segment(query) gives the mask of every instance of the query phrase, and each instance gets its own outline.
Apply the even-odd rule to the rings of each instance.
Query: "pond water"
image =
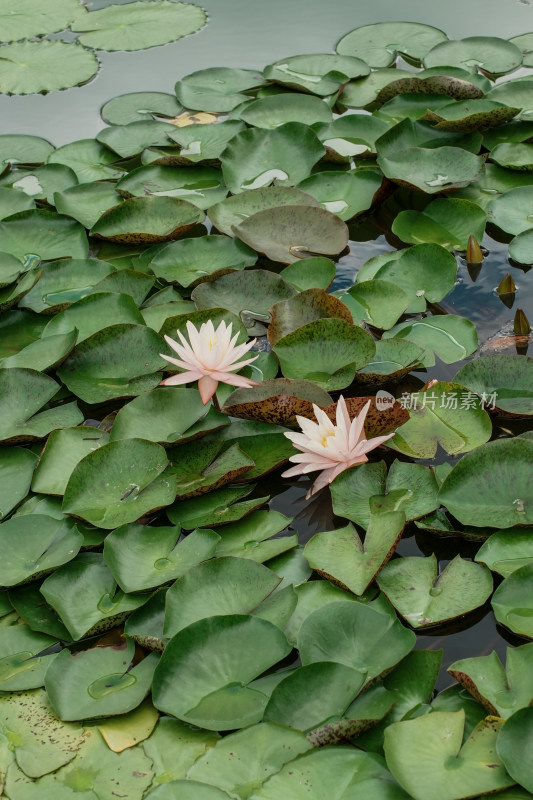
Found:
[[[443,29],[452,38],[483,34],[509,37],[533,30],[533,4],[527,0],[474,0],[406,0],[392,5],[389,0],[358,0],[307,0],[300,2],[280,0],[202,0],[210,19],[202,31],[172,44],[134,53],[100,53],[101,70],[94,80],[82,87],[50,94],[12,97],[0,96],[0,133],[38,134],[58,146],[76,139],[94,137],[104,126],[98,111],[113,96],[136,91],[173,91],[175,81],[194,70],[215,66],[258,68],[290,54],[332,51],[337,40],[346,32],[361,25],[388,20],[420,21]],[[506,243],[493,240],[487,235],[482,243],[490,251],[478,275],[470,273],[464,263],[460,264],[457,285],[441,304],[445,310],[468,317],[476,324],[481,346],[487,347],[487,340],[511,322],[519,304],[532,319],[533,275],[508,263]],[[489,605],[457,624],[456,630],[439,631],[434,635],[419,635],[417,647],[445,649],[439,689],[451,682],[444,669],[457,658],[486,654],[494,648],[503,658],[507,641],[497,627]],[[266,479],[258,489],[274,495],[270,507],[295,517],[294,526],[304,543],[317,531],[334,529],[345,524],[333,516],[328,493],[309,503],[304,501],[305,487],[292,485],[276,476]],[[392,237],[388,241],[376,221],[351,224],[350,252],[340,259],[335,288],[352,285],[357,268],[373,255],[401,246]],[[458,551],[467,558],[476,551],[472,544],[432,536],[410,525],[397,551],[402,555],[428,555],[435,552],[443,567]],[[519,291],[513,308],[506,307],[494,291],[502,278],[510,270]],[[461,365],[438,365],[418,375],[421,384],[430,378],[450,379]],[[506,436],[507,421],[499,426],[495,421],[495,436]],[[110,4],[104,0],[87,4],[94,9]],[[512,424],[512,432],[518,432],[519,424]]]

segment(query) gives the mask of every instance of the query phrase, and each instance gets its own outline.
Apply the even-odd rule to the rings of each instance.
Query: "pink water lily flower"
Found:
[[[161,385],[179,385],[198,380],[198,386],[204,406],[214,395],[220,382],[247,389],[258,382],[233,373],[253,362],[258,356],[241,361],[238,360],[255,344],[256,340],[236,346],[239,332],[232,337],[232,323],[221,321],[216,330],[212,321],[208,320],[197,329],[192,322],[186,321],[190,344],[179,330],[177,332],[181,342],[180,344],[168,336],[164,337],[167,343],[178,355],[179,359],[163,354],[159,354],[166,360],[185,371],[163,380]]]
[[[301,453],[291,456],[289,460],[297,465],[282,473],[282,477],[291,477],[316,471],[321,471],[307,495],[307,499],[334,480],[342,472],[350,467],[368,461],[366,454],[392,437],[392,433],[367,440],[365,436],[364,423],[370,404],[369,400],[360,412],[351,422],[344,399],[341,395],[337,404],[335,426],[324,411],[313,403],[313,408],[317,422],[298,416],[296,418],[302,430],[302,433],[284,433]]]

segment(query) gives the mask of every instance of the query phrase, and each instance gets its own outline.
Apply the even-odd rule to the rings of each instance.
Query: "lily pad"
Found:
[[[41,656],[37,655],[42,651],[55,644],[57,639],[34,631],[24,624],[0,626],[0,691],[5,692],[22,691],[43,686],[45,673],[58,653]]]
[[[221,442],[213,441],[204,441],[189,441],[169,449],[168,454],[171,464],[166,474],[171,480],[177,490],[177,498],[187,498],[202,495],[236,479],[252,467],[255,463],[235,444],[231,445],[228,449],[224,449]]]
[[[4,519],[26,496],[30,487],[34,470],[37,460],[37,456],[27,449],[21,448],[4,448],[0,452],[0,520]]]
[[[377,100],[385,103],[398,95],[411,94],[423,94],[449,96],[457,100],[473,99],[482,97],[484,89],[489,89],[491,85],[482,75],[474,75],[467,70],[455,67],[441,68],[435,67],[407,77],[404,77],[390,83],[379,93]]]
[[[332,118],[332,113],[328,106],[321,99],[303,94],[282,93],[268,97],[263,97],[245,105],[239,116],[248,125],[259,128],[274,129],[286,123],[295,122],[311,125],[317,123],[329,123]]]
[[[197,71],[186,76],[176,83],[175,88],[177,98],[185,108],[202,111],[217,112],[224,113],[230,111],[249,98],[245,92],[260,86],[265,82],[262,74],[251,70],[237,69],[225,67],[216,67]]]
[[[529,684],[528,676],[530,673],[533,656],[533,643],[514,648],[506,648],[506,667],[504,668],[497,654],[493,650],[490,655],[464,659],[452,663],[447,671],[481,703],[490,714],[506,719],[519,709],[530,705],[533,698],[533,690]]]
[[[233,416],[287,425],[296,423],[296,414],[308,416],[313,414],[312,403],[322,406],[330,405],[331,397],[323,390],[311,381],[303,381],[280,378],[264,381],[260,384],[249,389],[236,389],[227,399],[222,409]]]
[[[179,578],[195,566],[213,556],[220,537],[211,530],[196,530],[180,541],[180,531],[178,527],[151,527],[139,524],[122,525],[108,535],[104,543],[104,558],[120,587],[127,593],[152,588]]]
[[[469,236],[473,235],[479,242],[483,237],[487,214],[474,203],[467,200],[438,198],[430,203],[423,211],[408,210],[402,211],[398,214],[393,223],[392,230],[402,241],[415,244],[422,242],[434,242],[450,250],[466,250]]]
[[[280,274],[282,278],[292,285],[299,291],[314,288],[328,289],[334,279],[336,272],[335,264],[329,259],[322,257],[312,257],[293,262],[283,269]]]
[[[113,125],[105,128],[98,133],[96,140],[114,152],[121,158],[131,158],[140,154],[145,148],[163,146],[169,143],[167,135],[175,130],[175,126],[169,123],[151,119],[147,119],[118,125]]]
[[[524,356],[502,355],[497,354],[490,356],[482,356],[466,364],[456,373],[454,380],[464,385],[477,394],[486,402],[492,397],[497,408],[512,414],[525,415],[533,414],[533,394],[530,390],[531,380],[528,375],[533,368],[533,359]]]
[[[513,238],[509,245],[509,257],[521,264],[528,264],[533,263],[533,231],[529,228],[524,231]]]
[[[17,0],[16,4],[12,2],[5,3],[0,16],[0,23],[2,27],[2,41],[7,42],[42,36],[62,30],[70,24],[80,12],[80,7],[77,0],[53,0],[45,11],[37,0]]]
[[[114,179],[119,179],[126,169],[122,166],[114,165],[118,158],[115,154],[94,139],[83,139],[69,143],[58,148],[48,156],[47,163],[58,163],[68,166],[73,170],[81,184],[91,181]]]
[[[98,633],[115,627],[130,613],[144,604],[148,596],[141,594],[124,594],[118,587],[101,554],[86,552],[80,554],[72,561],[58,569],[41,584],[41,592],[49,604],[57,611],[73,639],[79,639],[88,634]]]
[[[497,621],[518,635],[533,639],[533,608],[531,588],[533,584],[533,564],[526,564],[515,571],[503,581],[494,593],[491,602]]]
[[[221,538],[217,545],[216,552],[216,557],[233,556],[254,561],[259,563],[273,558],[296,546],[298,542],[297,534],[291,534],[287,536],[276,536],[290,525],[292,519],[279,512],[271,511],[255,511],[243,519],[226,526],[219,531]]]
[[[497,530],[486,540],[476,554],[475,560],[486,565],[491,571],[496,572],[506,578],[518,569],[533,562],[533,540],[531,536],[531,528],[517,528]]]
[[[94,53],[75,43],[67,43],[60,41],[42,40],[34,41],[24,41],[2,47],[2,61],[0,65],[0,85],[2,93],[23,95],[69,88],[87,83],[98,71],[99,63]]]
[[[533,154],[531,144],[503,143],[496,146],[491,152],[490,156],[492,160],[504,167],[515,170],[520,170],[528,172],[533,172]]]
[[[166,509],[166,514],[175,525],[179,525],[188,530],[199,527],[213,527],[240,519],[267,502],[268,496],[254,498],[240,502],[237,501],[251,492],[255,485],[237,487],[223,488],[189,500],[181,501]]]
[[[533,791],[533,771],[527,755],[533,739],[533,709],[529,707],[517,711],[510,717],[500,732],[496,745],[497,753],[511,777],[529,791]]]
[[[426,193],[433,194],[466,186],[481,176],[484,163],[482,158],[458,147],[445,146],[432,148],[412,147],[383,155],[377,141],[378,155],[377,163],[386,177],[403,186],[417,189]]]
[[[253,461],[255,466],[248,470],[243,480],[250,481],[270,472],[285,463],[293,452],[292,445],[284,435],[287,429],[280,426],[274,426],[270,423],[255,421],[236,421],[208,437],[211,440],[225,443],[238,444],[242,451],[248,455]]]
[[[315,197],[324,209],[337,215],[344,220],[349,220],[368,210],[372,205],[377,194],[382,184],[382,176],[378,171],[362,169],[354,172],[340,172],[332,171],[314,174],[300,183],[299,188]]]
[[[377,573],[391,556],[401,536],[405,522],[405,516],[400,510],[374,515],[370,517],[367,533],[363,544],[353,525],[349,525],[339,530],[315,534],[306,545],[304,554],[312,568],[324,577],[358,595],[362,595],[374,578]]]
[[[210,753],[213,747],[221,738],[216,733],[193,728],[173,718],[162,715],[151,737],[143,743],[143,750],[153,763],[153,770],[155,774],[153,784],[156,787],[162,784],[166,786],[169,781],[173,782],[185,778],[188,770],[199,758]]]
[[[515,236],[533,227],[533,214],[529,212],[533,201],[533,186],[520,186],[510,190],[501,196],[492,199],[487,208],[489,219],[502,230]]]
[[[179,152],[170,156],[173,163],[187,165],[195,164],[218,165],[220,156],[228,143],[235,135],[245,129],[244,123],[239,120],[228,120],[214,124],[198,124],[181,127],[174,126],[174,130],[167,133],[169,139],[180,147]]]
[[[193,285],[198,282],[209,278],[217,273],[243,269],[254,265],[257,259],[257,255],[239,240],[223,236],[208,235],[203,237],[186,239],[170,243],[160,250],[155,256],[150,263],[151,268],[157,276],[169,282],[174,282],[181,286],[186,287]]]
[[[509,786],[511,779],[496,754],[496,741],[502,724],[499,720],[488,718],[480,723],[462,745],[465,719],[464,711],[453,712],[436,712],[410,720],[395,723],[387,728],[385,735],[385,754],[388,767],[399,782],[415,800],[456,800],[485,792],[490,793]]]
[[[48,262],[39,281],[39,287],[36,286],[28,292],[20,303],[21,307],[28,308],[39,313],[53,314],[63,310],[72,303],[91,293],[94,287],[112,271],[112,267],[106,262],[91,258],[74,258],[66,259],[62,258]]]
[[[476,329],[473,323],[465,318],[450,314],[446,315],[427,317],[412,321],[400,322],[382,335],[384,339],[393,338],[404,338],[417,344],[425,350],[422,361],[425,367],[435,366],[435,355],[448,364],[461,360],[475,351],[478,345],[478,338]]]
[[[385,330],[392,327],[409,306],[409,298],[406,292],[399,286],[393,282],[375,278],[364,280],[361,274],[362,282],[356,284],[345,291],[340,291],[335,294],[350,309],[355,323],[367,322],[374,326]]]
[[[127,9],[113,5],[78,16],[71,26],[72,30],[83,34],[78,38],[82,45],[100,50],[113,51],[122,50],[126,51],[139,50],[165,44],[197,31],[205,24],[206,15],[203,9],[193,4],[163,0],[155,6],[148,6],[143,2],[127,3]]]
[[[43,633],[66,642],[70,640],[70,634],[61,621],[57,613],[45,600],[40,591],[39,581],[34,581],[9,589],[9,599],[21,620],[35,632]]]
[[[276,185],[247,191],[231,196],[209,208],[208,214],[216,229],[229,236],[234,236],[233,227],[239,225],[243,220],[256,213],[267,209],[295,205],[301,206],[305,205],[318,207],[318,202],[312,197],[296,188]]]
[[[525,525],[533,523],[533,512],[528,480],[529,465],[533,456],[533,442],[526,439],[515,438],[495,440],[484,444],[462,458],[445,479],[439,493],[440,500],[457,519],[464,524],[478,526],[488,525],[497,528],[510,528],[516,525]]]
[[[79,223],[68,217],[44,210],[29,210],[18,213],[6,220],[0,221],[0,234],[2,241],[2,251],[10,253],[23,260],[27,254],[37,254],[41,260],[51,260],[59,258],[86,258],[88,253],[88,244],[84,229]]]
[[[522,62],[522,52],[517,46],[506,40],[497,37],[479,36],[471,36],[461,39],[443,42],[434,46],[423,58],[423,63],[426,68],[438,66],[457,66],[463,68],[478,69],[492,78],[499,77],[518,68]]]
[[[447,40],[446,33],[432,26],[410,22],[380,22],[375,24],[362,26],[345,35],[337,44],[336,49],[340,54],[360,57],[373,68],[389,67],[396,59],[398,53],[407,57],[407,61],[419,65],[425,54],[439,43]]]
[[[143,166],[133,170],[119,181],[117,185],[117,192],[127,198],[148,196],[181,198],[203,210],[212,204],[223,200],[227,194],[227,189],[223,184],[220,170],[206,166],[192,170],[188,167],[164,166]]]
[[[251,190],[266,187],[273,183],[291,185],[297,184],[309,175],[313,166],[324,154],[325,150],[310,127],[300,122],[288,122],[273,130],[251,129],[236,134],[228,144],[221,156],[222,169],[226,185],[235,194],[245,190]]]
[[[23,192],[11,188],[0,186],[0,219],[4,219],[14,214],[31,209],[35,209],[35,204],[32,198]]]
[[[379,574],[377,580],[379,587],[405,620],[414,628],[438,625],[463,615],[483,605],[492,593],[492,576],[487,568],[456,556],[439,575],[437,558],[433,555],[427,558],[408,557],[395,560],[386,565]]]
[[[156,707],[192,724],[211,730],[230,730],[256,723],[261,719],[268,699],[266,695],[246,686],[255,678],[287,655],[291,648],[282,632],[270,622],[249,615],[226,615],[199,620],[176,634],[168,644],[154,674],[153,697]],[[176,692],[176,685],[181,688]]]
[[[105,327],[111,318],[116,323],[144,324],[144,318],[138,309],[133,297],[128,294],[94,291],[96,292],[73,303],[50,319],[43,333],[43,339],[62,333],[78,330],[77,345]],[[111,273],[118,276],[121,273]]]
[[[27,164],[36,165],[44,163],[49,155],[55,148],[50,142],[41,137],[21,134],[4,134],[0,136],[0,164],[4,167],[10,164]]]
[[[152,704],[150,699],[146,699],[138,708],[121,716],[101,721],[97,726],[108,747],[114,752],[121,752],[128,748],[136,746],[140,742],[147,739],[153,731],[159,719],[159,714]]]
[[[59,213],[69,216],[81,223],[84,227],[91,228],[105,212],[121,203],[122,199],[115,190],[114,184],[102,181],[90,183],[83,183],[54,193],[54,203]]]
[[[159,116],[173,118],[183,109],[174,95],[158,92],[133,92],[115,97],[105,103],[100,112],[103,120],[110,125],[125,125],[129,123]]]
[[[271,309],[272,320],[268,328],[268,337],[270,344],[274,346],[283,336],[316,319],[331,318],[343,319],[352,324],[352,317],[347,307],[339,300],[320,289],[308,289],[301,292],[290,299],[277,302]]]
[[[457,101],[446,105],[441,105],[435,110],[428,108],[423,118],[435,124],[436,130],[448,130],[461,132],[482,131],[510,121],[519,113],[520,108],[488,99],[470,99]]]
[[[391,380],[396,380],[416,368],[422,363],[423,351],[419,346],[408,340],[387,339],[377,341],[375,354],[373,358],[367,365],[356,372],[355,380],[359,382],[376,384]]]
[[[366,331],[343,320],[330,318],[316,320],[303,326],[281,338],[273,349],[279,360],[283,374],[287,378],[312,381],[327,390],[342,389],[352,382],[356,369],[360,368],[370,361],[375,351],[375,345],[373,339]]]
[[[372,72],[366,77],[351,81],[344,86],[338,101],[342,108],[356,109],[363,108],[372,104],[376,99],[384,87],[400,78],[412,78],[412,73],[405,70],[390,68],[382,68]]]
[[[370,70],[369,65],[360,59],[348,56],[329,54],[312,54],[292,56],[278,61],[266,67],[264,71],[265,78],[298,90],[321,96],[326,96],[335,93],[347,79],[354,79],[363,77],[369,74]]]
[[[175,492],[172,481],[162,475],[168,463],[165,451],[160,445],[141,439],[127,439],[111,442],[89,453],[75,466],[64,493],[63,511],[78,516],[104,529],[111,529],[128,522],[133,522],[147,512],[169,504],[174,500]]]
[[[102,215],[90,231],[92,236],[126,244],[141,244],[161,242],[176,238],[185,232],[195,224],[204,220],[203,212],[192,204],[179,198],[160,196],[147,196],[145,197],[134,197],[107,211]]]

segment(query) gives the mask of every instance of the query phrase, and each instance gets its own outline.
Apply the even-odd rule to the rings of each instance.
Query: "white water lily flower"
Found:
[[[307,499],[330,483],[343,471],[350,467],[368,461],[366,454],[392,437],[393,433],[367,440],[365,436],[364,423],[370,404],[370,400],[351,422],[346,406],[345,399],[341,396],[337,404],[335,426],[324,411],[313,403],[313,408],[317,422],[298,416],[296,418],[302,430],[302,433],[284,433],[301,453],[291,456],[289,460],[297,465],[282,473],[282,477],[291,477],[316,471],[321,471],[307,495]]]
[[[242,361],[238,361],[255,344],[256,340],[236,346],[239,332],[232,337],[232,323],[221,322],[215,330],[212,320],[208,320],[197,329],[192,322],[186,321],[190,344],[181,332],[177,331],[181,344],[168,336],[164,337],[167,343],[178,355],[179,359],[163,354],[159,354],[166,360],[185,371],[163,380],[161,385],[179,385],[198,380],[198,386],[204,406],[214,395],[220,382],[247,389],[258,382],[233,373],[253,362],[258,356]]]

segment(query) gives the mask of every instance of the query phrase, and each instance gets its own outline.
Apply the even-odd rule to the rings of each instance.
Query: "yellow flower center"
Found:
[[[321,445],[325,448],[327,448],[329,443],[328,440],[330,437],[335,436],[335,430],[331,430],[323,435],[321,439]]]

